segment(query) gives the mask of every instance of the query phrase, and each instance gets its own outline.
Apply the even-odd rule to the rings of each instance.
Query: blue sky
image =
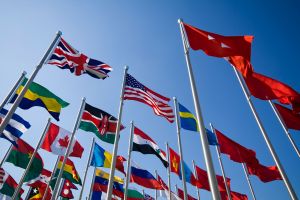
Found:
[[[91,57],[107,63],[115,69],[106,80],[98,80],[85,75],[77,77],[65,70],[61,70],[55,66],[44,65],[35,80],[71,104],[61,112],[61,121],[56,124],[72,131],[82,97],[87,97],[87,102],[117,116],[123,71],[125,65],[129,65],[129,73],[151,89],[168,97],[176,96],[179,102],[194,112],[193,103],[177,19],[182,18],[187,23],[208,31],[224,35],[254,35],[252,50],[252,63],[256,71],[282,81],[299,91],[299,46],[300,2],[295,0],[284,1],[227,1],[223,0],[201,1],[92,1],[32,1],[10,1],[2,2],[0,8],[0,24],[1,30],[0,45],[2,72],[0,98],[3,99],[24,69],[30,74],[42,57],[58,30],[63,31],[63,38],[80,51]],[[259,159],[264,165],[275,165],[273,161],[232,69],[223,59],[208,57],[202,52],[191,51],[191,58],[205,124],[208,128],[210,123],[231,138],[243,145],[256,151]],[[175,124],[171,124],[161,117],[155,115],[150,107],[133,101],[125,101],[122,122],[127,128],[122,131],[119,149],[119,155],[127,156],[129,125],[131,119],[141,129],[153,138],[163,150],[167,141],[172,148],[178,151]],[[299,171],[300,162],[271,109],[268,103],[257,99],[252,99],[298,197],[300,194],[300,175]],[[22,138],[35,147],[49,116],[47,112],[40,108],[34,108],[27,111],[18,108],[17,112],[31,123],[32,127]],[[193,159],[200,167],[205,168],[199,134],[182,130],[182,139],[184,159],[191,168]],[[251,177],[255,193],[258,199],[288,199],[288,194],[282,180],[264,184],[255,177]],[[231,179],[231,189],[251,197],[241,165],[230,160],[222,155],[227,176]],[[162,178],[167,181],[166,171],[159,159],[154,156],[133,152],[132,157],[137,164],[153,173],[156,168]],[[76,137],[85,148],[83,159],[72,158],[82,178],[93,134],[78,130]],[[56,157],[44,150],[40,150],[47,169],[52,170]],[[6,162],[3,167],[18,181],[23,171]],[[2,158],[10,144],[4,139],[0,140]],[[216,173],[221,174],[214,148],[211,148]],[[178,177],[172,173],[172,189],[176,184],[182,187]],[[300,136],[298,131],[290,131],[296,142],[300,146]],[[97,140],[100,145],[111,152],[113,146]],[[210,192],[200,190],[203,199],[211,199]],[[188,184],[188,192],[196,197],[195,188]],[[87,184],[92,180],[92,169],[89,169]],[[154,195],[154,190],[144,189],[148,193]],[[89,186],[84,190],[84,195],[88,194]],[[74,192],[75,197],[80,193]],[[140,186],[134,186],[141,190]]]

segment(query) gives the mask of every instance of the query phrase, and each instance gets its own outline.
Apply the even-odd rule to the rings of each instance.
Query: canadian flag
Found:
[[[71,136],[71,132],[68,131],[60,127],[55,124],[51,123],[47,132],[43,143],[41,147],[42,148],[57,155],[64,156],[66,152]],[[72,144],[70,154],[69,156],[77,157],[81,158],[84,149],[79,143],[76,139],[74,139]]]

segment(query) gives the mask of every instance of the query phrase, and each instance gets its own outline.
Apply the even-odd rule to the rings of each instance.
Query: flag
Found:
[[[159,182],[157,181],[151,173],[146,170],[138,168],[137,166],[131,166],[131,168],[130,181],[147,188],[154,189],[162,190],[163,189]]]
[[[91,166],[98,167],[110,168],[111,167],[112,159],[112,154],[105,150],[96,143],[95,142],[93,153],[91,162]],[[125,175],[124,167],[123,163],[125,160],[126,159],[121,156],[117,156],[116,165],[116,169],[117,169]]]
[[[199,29],[187,24],[183,23],[187,36],[190,45],[193,50],[200,50],[204,51],[207,55],[217,57],[225,58],[232,64],[245,76],[250,74],[254,71],[250,62],[251,52],[251,44],[254,36],[224,36],[209,32]]]
[[[32,147],[23,140],[22,139],[18,139],[17,143],[18,147],[12,147],[11,151],[6,160],[6,162],[9,162],[13,164],[18,167],[24,168],[25,170],[31,158],[34,151],[34,148]],[[29,170],[26,177],[25,178],[25,182],[26,182],[35,178],[39,176],[42,171],[44,166],[43,161],[41,157],[37,152]]]
[[[297,114],[295,113],[291,110],[285,107],[275,103],[276,104],[274,104],[278,111],[281,117],[281,118],[285,124],[288,129],[300,130],[300,114]]]
[[[135,127],[134,128],[133,142],[132,151],[137,151],[143,154],[153,154],[157,156],[162,162],[165,167],[168,167],[168,162],[166,157],[166,153],[158,147],[158,146],[152,138],[151,138],[141,130],[139,128]]]
[[[184,191],[179,188],[177,188],[177,192],[178,196],[182,199],[184,199]],[[187,199],[190,200],[197,200],[197,199],[188,194],[187,195]]]
[[[251,164],[247,164],[246,166],[250,175],[254,175],[258,177],[262,182],[268,182],[278,180],[282,180],[281,174],[280,173],[277,167],[278,166],[266,166],[259,164],[254,165],[252,166]]]
[[[292,88],[286,84],[277,80],[271,78],[261,74],[257,73],[253,73],[252,75],[244,79],[250,91],[253,96],[262,100],[272,100],[277,99],[280,103],[284,104],[288,104],[292,105],[294,113],[295,112],[300,112],[300,94]]]
[[[175,173],[180,177],[178,178],[182,179],[182,176],[180,162],[180,156],[171,148],[169,148],[169,153],[171,166],[170,171]],[[185,177],[186,179],[185,181],[195,186],[196,186],[197,182],[197,181],[191,170],[189,168],[187,164],[183,161]]]
[[[73,199],[74,197],[72,193],[72,190],[70,189],[76,189],[76,190],[78,189],[72,182],[67,179],[64,179],[64,181],[60,195],[62,198],[63,199]]]
[[[64,170],[62,176],[64,178],[69,180],[73,183],[77,184],[82,185],[82,183],[78,173],[73,162],[68,158],[67,159],[64,168]],[[63,162],[64,157],[62,156],[61,155],[59,162],[58,161],[58,166],[55,175],[55,177],[58,177],[59,172],[61,169]]]
[[[230,192],[232,200],[248,200],[248,199],[247,195],[232,191]],[[227,194],[226,195],[227,197]]]
[[[112,68],[108,65],[102,62],[88,57],[82,53],[80,53],[70,45],[62,38],[60,38],[60,40],[55,49],[53,53],[49,58],[50,59],[46,62],[49,64],[55,65],[60,68],[63,69],[68,69],[77,76],[81,75],[86,73],[91,76],[98,79],[104,79],[108,77],[108,73],[112,71]]]
[[[102,192],[100,191],[92,191],[92,199],[90,200],[100,200],[102,196]]]
[[[125,89],[124,94],[124,100],[134,100],[148,105],[153,108],[154,112],[156,115],[165,117],[170,123],[174,123],[174,116],[172,108],[167,104],[170,100],[170,99],[159,94],[148,88],[139,82],[132,76],[129,74],[127,74],[126,77]]]
[[[106,112],[102,110],[92,106],[87,103],[86,102],[85,107],[80,124],[79,128],[85,131],[92,132],[100,139],[106,142],[113,144],[115,140],[115,135],[117,126],[117,122],[118,120],[113,116]],[[121,125],[120,130],[124,129],[125,127]]]
[[[109,173],[106,172],[100,169],[96,169],[95,174],[95,176],[98,176],[105,179],[109,179]],[[114,182],[117,182],[121,184],[124,184],[124,180],[121,178],[117,176],[114,176]]]
[[[14,179],[2,168],[0,168],[0,193],[1,193],[10,197],[12,197],[18,185]],[[22,188],[21,190],[17,198],[17,199],[21,199],[21,195],[25,192],[24,191]]]
[[[18,115],[14,113],[12,116],[12,117],[5,128],[5,129],[1,135],[0,133],[0,137],[4,138],[11,142],[12,144],[16,146],[17,144],[17,140],[21,137],[24,132],[28,130],[31,126],[28,122]],[[2,121],[2,120],[8,112],[6,109],[2,108],[0,111],[0,125]]]
[[[43,169],[41,173],[37,178],[31,180],[26,184],[29,186],[33,188],[37,188],[35,189],[39,191],[37,192],[43,196],[44,194],[48,183],[49,183],[51,175],[51,172],[49,170]],[[46,200],[50,200],[52,195],[52,190],[50,186],[47,192],[46,199]],[[37,196],[39,196],[38,194]]]
[[[127,199],[130,200],[143,200],[144,198],[143,194],[142,194],[135,188],[131,186],[128,186],[127,193]]]
[[[66,152],[71,136],[72,133],[60,127],[53,123],[50,123],[48,130],[46,134],[43,142],[41,146],[41,148],[50,152],[51,152],[56,155],[64,156]],[[76,139],[73,139],[72,147],[71,148],[70,155],[68,156],[72,156],[81,158],[84,149]]]
[[[154,198],[148,194],[144,193],[144,200],[155,200],[155,198]]]
[[[41,190],[44,190],[38,187],[35,187],[31,189],[30,192],[28,199],[29,200],[42,200],[43,196],[43,191]]]
[[[37,83],[33,82],[32,82],[29,87],[21,101],[19,105],[20,108],[26,110],[31,108],[32,107],[36,106],[45,108],[53,118],[59,121],[59,117],[61,110],[61,108],[66,108],[69,104],[57,96],[46,88]],[[27,81],[27,78],[25,78],[13,97],[10,102],[10,103],[14,103],[14,102],[23,89]]]
[[[195,116],[185,107],[182,104],[178,103],[181,128],[192,131],[197,132],[199,132],[197,120]],[[210,145],[216,145],[218,144],[215,136],[212,132],[207,129],[206,128],[207,138]]]

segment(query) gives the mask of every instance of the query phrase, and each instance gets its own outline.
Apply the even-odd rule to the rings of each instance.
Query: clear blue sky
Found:
[[[236,0],[184,1],[55,1],[5,1],[0,4],[0,23],[1,31],[0,44],[2,77],[0,81],[0,99],[4,98],[23,70],[32,72],[53,39],[57,30],[62,30],[64,39],[77,49],[89,56],[107,63],[115,69],[106,80],[98,80],[85,75],[77,78],[67,70],[61,70],[55,66],[45,65],[35,80],[69,102],[70,106],[62,110],[60,126],[72,130],[82,97],[87,97],[87,102],[117,116],[123,70],[125,65],[129,65],[129,72],[148,87],[168,97],[176,96],[181,103],[194,112],[193,104],[177,19],[182,18],[186,22],[202,29],[224,35],[255,35],[252,47],[252,63],[256,71],[285,82],[300,92],[299,77],[299,68],[300,2],[295,0],[281,1],[240,1]],[[224,60],[207,56],[202,52],[191,52],[191,57],[205,123],[208,128],[210,121],[217,128],[239,143],[256,151],[261,164],[274,165],[273,161],[244,96],[232,69]],[[119,155],[127,156],[129,125],[131,120],[154,139],[161,148],[165,149],[165,142],[169,142],[171,147],[178,151],[175,124],[170,124],[163,118],[155,115],[150,107],[133,101],[125,101],[122,123],[128,128],[121,132]],[[268,103],[254,98],[254,103],[282,163],[298,196],[300,196],[300,161],[289,142]],[[34,108],[27,111],[18,108],[17,112],[31,123],[33,127],[22,137],[33,146],[36,146],[49,114],[41,108]],[[191,168],[193,158],[200,167],[205,168],[199,134],[182,130],[182,138],[184,158]],[[282,180],[264,184],[257,177],[251,177],[255,193],[258,199],[289,199],[287,192]],[[227,176],[231,179],[231,190],[246,194],[251,197],[241,165],[230,160],[222,155]],[[156,168],[166,182],[167,180],[166,171],[159,159],[151,155],[143,155],[134,151],[133,158],[136,163],[153,173]],[[72,158],[82,178],[93,134],[78,130],[76,137],[85,148],[83,159]],[[52,170],[56,157],[50,153],[40,150],[46,168]],[[18,181],[23,171],[6,162],[3,167]],[[10,144],[6,140],[0,139],[2,158]],[[214,147],[211,149],[216,172],[221,174]],[[178,176],[171,174],[172,188],[177,184],[182,187]],[[291,131],[296,143],[300,146],[300,136],[298,131]],[[99,144],[111,152],[113,146],[98,140]],[[201,190],[202,199],[212,199],[209,192]],[[196,197],[195,188],[188,184],[188,192]],[[91,182],[93,169],[89,170],[87,184]],[[154,190],[144,189],[147,193],[154,195]],[[79,192],[74,192],[75,198],[78,198]],[[90,188],[86,186],[84,196]]]

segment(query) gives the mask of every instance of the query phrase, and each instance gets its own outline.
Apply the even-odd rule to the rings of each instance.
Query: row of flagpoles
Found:
[[[116,121],[115,136],[107,188],[107,200],[111,199],[113,195],[113,188],[117,158],[118,146],[120,136],[122,115],[124,100],[133,100],[140,101],[150,106],[154,109],[155,114],[165,117],[169,122],[173,122],[174,116],[172,113],[165,111],[169,109],[168,103],[169,99],[156,93],[140,83],[128,73],[127,65],[124,70],[124,74],[121,89],[119,109]],[[186,31],[186,27],[190,26],[185,24],[179,19],[180,29],[191,87],[196,114],[196,125],[200,135],[202,149],[204,156],[209,186],[213,199],[217,200],[222,199],[217,179],[212,160],[207,133],[204,124],[199,99],[198,92],[195,82],[191,63],[189,55],[190,41],[189,35]],[[278,170],[292,199],[297,199],[297,197],[272,144],[252,102],[250,92],[244,80],[248,77],[249,70],[244,71],[237,67],[240,63],[237,64],[231,55],[223,56],[217,56],[228,59],[234,70],[246,98]],[[59,55],[59,50],[66,48],[69,54],[79,55],[77,51],[67,44],[61,37],[62,32],[58,32],[54,40],[38,65],[14,101],[12,106],[3,119],[0,126],[0,133],[4,133],[5,129],[34,79],[42,67],[53,53],[55,51]],[[105,72],[109,71],[108,67],[98,63],[95,60],[88,58],[83,54],[79,54],[80,55],[77,67],[72,65],[68,68],[77,75],[87,72],[90,76],[105,78]],[[53,190],[51,200],[57,199],[59,193],[60,181],[62,177],[65,166],[72,149],[72,145],[74,141],[75,134],[80,125],[86,104],[84,97],[71,135],[66,149],[54,189]],[[174,98],[175,119],[176,123],[180,161],[181,177],[183,186],[184,200],[188,199],[185,172],[186,168],[183,159],[180,131],[180,118],[177,99]],[[16,199],[20,192],[23,183],[36,155],[44,140],[45,135],[49,128],[50,124],[49,120],[41,137],[22,176],[14,194],[12,199]],[[132,144],[134,129],[133,121],[130,132],[127,168],[124,197],[126,200],[130,174]],[[278,110],[270,99],[268,99],[270,104],[283,127],[297,154],[300,155],[298,149],[290,135],[287,126]],[[232,200],[230,189],[227,183],[226,177],[220,154],[220,147],[216,144],[216,149],[226,191],[228,198]],[[20,78],[6,97],[1,105],[1,110],[12,98],[16,90],[21,84],[25,77],[23,72]],[[95,141],[93,140],[83,181],[83,185],[79,198],[81,200],[87,174],[87,170],[91,162],[92,156],[92,151],[95,145]],[[255,199],[255,195],[249,179],[249,173],[247,167],[247,163],[242,162],[248,184],[250,188],[253,199]],[[169,167],[167,167],[169,197],[171,200],[170,165],[170,155],[167,155]],[[52,58],[50,60],[58,66],[64,68],[63,63],[58,63],[59,58]],[[147,96],[141,100],[137,100],[137,93],[143,91]],[[209,41],[213,40],[217,40],[215,35],[206,32]],[[229,43],[224,45],[221,41],[221,46],[226,45],[221,48],[231,48]],[[100,75],[95,75],[97,71],[101,66],[103,67]],[[195,164],[193,164],[195,177],[199,177],[198,176]],[[64,48],[57,50],[57,46],[59,42]],[[215,133],[215,128],[211,125],[212,132]],[[167,144],[167,153],[171,152]],[[8,151],[5,157],[7,157],[10,151]],[[0,163],[2,165],[6,158]],[[66,59],[72,59],[67,56]],[[48,185],[46,191],[50,188]],[[199,31],[199,29],[193,28]]]

